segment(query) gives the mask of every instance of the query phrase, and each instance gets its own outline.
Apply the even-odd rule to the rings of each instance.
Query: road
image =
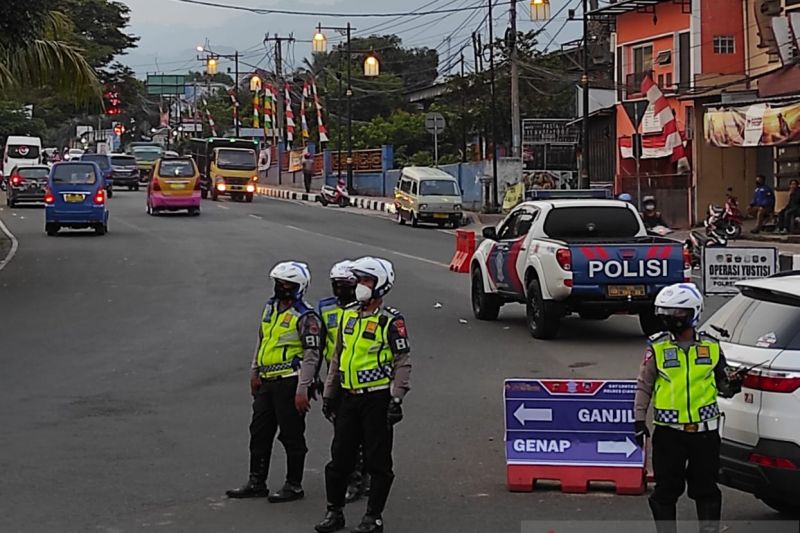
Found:
[[[566,319],[558,341],[535,341],[527,335],[522,306],[507,306],[496,323],[477,323],[470,314],[468,278],[446,270],[453,248],[453,236],[439,230],[402,227],[385,218],[258,197],[254,203],[205,202],[201,217],[145,215],[143,193],[119,191],[111,201],[110,233],[104,237],[75,233],[49,238],[44,235],[41,207],[2,209],[0,216],[20,241],[18,254],[0,274],[0,451],[0,531],[259,531],[278,528],[286,533],[308,531],[324,512],[323,468],[329,456],[331,429],[316,404],[308,419],[309,452],[305,482],[306,500],[279,507],[262,500],[228,501],[223,492],[246,479],[249,414],[248,369],[261,310],[272,289],[266,273],[276,261],[292,258],[309,262],[314,276],[308,298],[315,301],[328,294],[327,272],[334,261],[368,254],[385,256],[396,264],[397,284],[387,300],[406,314],[413,347],[413,388],[405,404],[406,417],[397,430],[395,453],[397,477],[385,517],[389,531],[518,531],[526,520],[649,520],[645,497],[618,497],[607,491],[567,496],[554,489],[514,495],[505,489],[501,384],[506,377],[632,378],[641,360],[643,341],[635,318],[615,317],[604,323]],[[776,519],[776,515],[749,495],[725,489],[725,520]],[[282,449],[277,444],[269,487],[279,488],[284,473]],[[355,525],[363,512],[363,502],[347,508],[348,524]],[[694,517],[693,506],[681,503],[681,517]]]

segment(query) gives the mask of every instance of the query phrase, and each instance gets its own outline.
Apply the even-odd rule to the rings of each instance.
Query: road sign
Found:
[[[508,379],[504,391],[506,434],[505,438],[507,463],[511,465],[542,465],[588,467],[644,467],[644,453],[634,440],[634,418],[633,405],[636,388],[636,381],[566,380],[532,380]]]
[[[188,78],[186,75],[148,75],[146,82],[147,95],[165,96],[169,95],[176,96],[184,95],[186,91],[186,82]]]
[[[778,253],[776,248],[772,247],[705,247],[703,257],[703,290],[706,295],[736,295],[739,291],[735,286],[735,282],[766,277],[776,274],[778,265]]]
[[[436,112],[432,112],[425,115],[425,127],[427,131],[431,134],[437,135],[442,134],[446,126],[445,117],[440,113]]]
[[[645,99],[637,100],[624,101],[622,105],[634,128],[637,132],[647,110],[649,102]]]

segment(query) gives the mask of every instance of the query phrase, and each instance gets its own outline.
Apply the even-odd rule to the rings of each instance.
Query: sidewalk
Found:
[[[318,202],[318,193],[313,191],[310,193],[306,193],[304,188],[288,186],[262,185],[258,185],[257,190],[258,194],[271,197],[293,200],[298,200],[312,202]],[[393,214],[395,213],[394,202],[394,198],[377,197],[353,196],[351,199],[351,207]]]

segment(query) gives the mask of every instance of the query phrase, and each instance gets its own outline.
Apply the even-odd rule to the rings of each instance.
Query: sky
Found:
[[[255,65],[270,70],[274,69],[273,44],[266,47],[263,42],[265,34],[293,35],[297,41],[284,50],[286,66],[301,66],[304,57],[310,56],[310,39],[318,23],[329,26],[345,26],[349,20],[355,29],[353,35],[397,33],[406,46],[438,48],[441,63],[449,53],[454,56],[463,45],[470,46],[465,52],[470,70],[472,60],[471,33],[480,26],[486,39],[488,29],[485,20],[488,11],[463,9],[473,6],[486,5],[486,0],[409,0],[405,2],[382,0],[216,0],[221,3],[258,8],[269,8],[328,13],[412,12],[427,4],[426,9],[462,9],[458,12],[401,18],[346,18],[326,16],[259,15],[212,7],[191,5],[173,0],[120,0],[131,9],[131,24],[128,32],[141,37],[138,47],[119,59],[143,77],[148,73],[184,73],[190,69],[200,70],[202,65],[197,59],[196,46],[208,43],[210,49],[223,54],[239,50],[243,57],[240,71]],[[566,9],[548,23],[542,35],[542,46],[553,40],[550,49],[557,48],[559,43],[578,38],[580,22],[567,22]],[[531,22],[528,1],[519,3],[518,28],[524,31],[542,27],[542,22]],[[495,34],[501,36],[508,24],[508,3],[494,7]],[[553,15],[563,7],[580,7],[580,0],[551,0],[551,10]],[[331,44],[338,38],[333,31],[325,31]],[[220,60],[219,71],[233,67]]]

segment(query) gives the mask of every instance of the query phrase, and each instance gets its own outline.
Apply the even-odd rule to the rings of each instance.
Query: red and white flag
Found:
[[[286,116],[286,135],[287,141],[290,145],[293,141],[295,127],[294,116],[292,108],[291,95],[289,85],[287,82],[285,85],[285,94]]]
[[[301,132],[304,143],[310,136],[306,115],[306,107],[309,96],[309,85],[307,79],[304,83],[300,108],[301,128]]]
[[[313,96],[315,108],[316,108],[317,120],[319,133],[319,137],[320,143],[327,142],[329,141],[326,128],[323,122],[322,112],[322,108],[318,94],[316,84],[314,79],[312,77],[311,84],[311,88]]]
[[[657,84],[653,81],[652,76],[649,74],[642,79],[641,90],[643,94],[645,94],[650,106],[652,106],[653,112],[661,124],[664,141],[664,147],[671,151],[671,160],[676,163],[678,172],[689,172],[690,166],[683,139],[677,127],[677,123],[673,111]]]

